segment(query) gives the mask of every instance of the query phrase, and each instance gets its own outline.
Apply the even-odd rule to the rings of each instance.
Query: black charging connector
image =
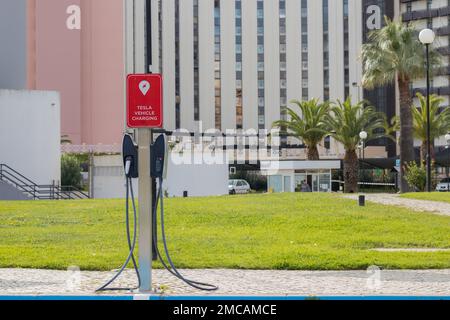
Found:
[[[139,288],[141,284],[141,279],[134,253],[137,242],[137,227],[138,223],[137,216],[137,210],[136,206],[132,179],[138,178],[138,147],[134,142],[130,135],[124,135],[122,151],[126,181],[126,229],[129,252],[127,259],[118,272],[105,284],[96,290],[96,292],[107,291],[120,291],[124,290],[128,291],[132,291]],[[121,275],[131,261],[135,270],[138,281],[138,286],[135,288],[109,288],[110,285],[117,280],[120,275]],[[133,232],[131,232],[129,207],[130,197],[133,210]]]
[[[165,174],[167,159],[167,144],[165,135],[160,135],[155,142],[151,147],[151,177],[155,179],[165,179]]]
[[[125,174],[128,178],[132,178],[134,179],[139,177],[138,166],[138,146],[134,142],[131,136],[127,134],[124,136],[123,143],[123,148],[122,152],[123,160],[124,164]]]

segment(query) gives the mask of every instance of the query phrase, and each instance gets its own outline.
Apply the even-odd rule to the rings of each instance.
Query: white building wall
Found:
[[[225,131],[228,129],[236,129],[236,48],[236,42],[235,38],[236,32],[235,20],[236,22],[235,7],[235,1],[221,1],[221,67],[222,99],[221,104],[222,108],[221,112],[222,116],[222,130]]]
[[[47,185],[61,181],[60,166],[60,133],[60,97],[57,92],[39,91],[24,91],[0,90],[0,164],[6,164],[38,184]]]
[[[212,196],[228,195],[228,163],[209,165],[204,164],[200,165],[179,164],[175,161],[168,160],[167,178],[164,182],[163,189],[169,197],[182,197],[184,192],[187,191],[189,197]],[[93,179],[94,189],[94,198],[99,199],[104,199],[125,198],[126,186],[124,175],[122,158],[119,154],[118,156],[98,156],[94,157],[94,175]],[[134,193],[137,198],[138,192],[138,180],[134,179],[133,182]]]
[[[215,128],[215,94],[214,61],[214,0],[199,0],[199,50],[200,68],[199,72],[200,86],[200,118],[202,122],[203,130],[206,130]]]
[[[181,127],[190,131],[194,131],[196,127],[194,119],[194,41],[194,32],[193,27],[194,21],[193,17],[194,13],[193,6],[193,0],[184,0],[179,1],[180,7],[180,70],[184,70],[180,74],[180,90],[181,98],[180,109]]]
[[[257,69],[257,7],[256,0],[244,0],[242,3],[242,30],[243,34],[242,39],[243,50],[242,48],[243,60],[243,129],[245,130],[258,128],[258,112]]]
[[[163,74],[164,96],[164,119],[165,129],[172,130],[176,129],[176,118],[175,107],[176,103],[175,96],[175,23],[175,4],[174,0],[164,0],[162,3],[162,26],[163,48],[162,52],[163,56],[162,62],[163,64]]]
[[[349,73],[350,95],[354,101],[355,101],[363,97],[363,89],[361,85],[363,72],[362,67],[361,59],[360,59],[362,43],[362,0],[349,0]],[[353,86],[352,83],[357,83],[357,86]]]
[[[334,100],[338,99],[342,101],[345,98],[344,69],[344,10],[343,1],[330,0],[329,4],[329,59],[330,77],[329,81],[330,87],[330,99]]]
[[[257,60],[257,0],[242,0],[242,45],[243,105],[243,129],[258,129],[258,83]],[[203,131],[215,127],[214,30],[214,0],[199,0],[199,43],[200,119]],[[236,83],[235,0],[222,0],[220,4],[221,10],[221,124],[223,130],[236,128]],[[279,0],[264,0],[265,28],[265,120],[267,129],[280,117],[279,4]],[[194,119],[193,46],[193,0],[180,0],[181,127],[191,130],[198,128]],[[162,5],[164,99],[166,129],[175,129],[175,15],[174,0],[163,0]],[[323,1],[308,0],[308,86],[310,98],[323,98],[324,93],[323,50]],[[287,58],[287,100],[302,99],[301,0],[286,0]],[[330,100],[344,99],[344,13],[343,0],[329,0]],[[362,87],[352,87],[353,82],[360,83],[362,76],[362,65],[359,58],[362,41],[362,0],[349,0],[350,93],[355,99],[362,96]],[[157,0],[153,2],[154,12],[153,63],[155,71],[159,69]]]
[[[301,80],[302,82],[301,74],[302,70],[301,57],[301,2],[296,0],[286,0],[286,44],[287,48],[286,52],[287,64],[287,97],[288,105],[291,100],[301,100],[302,91],[301,88]]]
[[[309,61],[309,98],[317,98],[321,100],[323,99],[324,87],[323,62],[323,5],[322,1],[308,1],[308,45],[309,53],[308,57]]]
[[[160,51],[160,43],[159,34],[160,22],[159,18],[160,14],[159,9],[159,1],[151,1],[151,10],[152,14],[151,16],[152,30],[154,30],[153,36],[151,37],[152,41],[152,72],[161,73],[160,59],[159,55]]]
[[[274,121],[280,120],[280,56],[280,42],[279,11],[279,0],[264,0],[264,21],[265,61],[265,122],[266,128],[271,128]]]

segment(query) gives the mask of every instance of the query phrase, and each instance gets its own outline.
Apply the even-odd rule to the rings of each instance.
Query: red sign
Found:
[[[163,128],[163,108],[162,85],[162,77],[158,74],[133,74],[127,76],[127,126],[130,128]]]

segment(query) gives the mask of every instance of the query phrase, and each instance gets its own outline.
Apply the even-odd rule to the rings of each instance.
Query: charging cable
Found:
[[[137,213],[132,180],[129,176],[131,165],[131,161],[127,160],[125,168],[126,178],[126,225],[127,239],[129,251],[128,257],[123,265],[113,278],[96,290],[96,292],[107,291],[132,291],[136,290],[140,287],[141,281],[139,270],[137,266],[136,260],[134,256],[134,252],[136,247],[137,237]],[[134,288],[108,288],[124,271],[130,262],[131,260],[134,268],[136,272],[138,282],[138,286]],[[129,202],[130,192],[133,209],[133,221],[134,227],[133,236],[133,240],[131,240],[130,224],[129,213]]]
[[[159,180],[159,185],[157,199],[153,214],[154,218],[154,223],[156,224],[155,220],[157,213],[158,204],[160,205],[161,227],[161,233],[164,247],[164,251],[167,259],[169,263],[170,267],[167,265],[162,257],[158,247],[158,240],[157,242],[156,232],[153,232],[153,242],[154,240],[157,255],[164,268],[174,276],[184,282],[188,285],[196,289],[204,291],[215,291],[219,289],[217,286],[205,283],[190,280],[181,275],[175,266],[172,260],[168,249],[166,236],[165,232],[164,209],[164,198],[162,190],[163,186],[163,180],[160,176]]]

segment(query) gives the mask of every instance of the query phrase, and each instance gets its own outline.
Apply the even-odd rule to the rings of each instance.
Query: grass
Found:
[[[326,270],[364,269],[372,265],[393,269],[450,268],[450,252],[421,253],[401,252],[377,252],[369,249],[379,248],[450,248],[450,218],[428,214],[413,213],[405,209],[369,203],[365,208],[358,207],[356,202],[330,194],[275,194],[203,198],[167,199],[166,208],[169,245],[176,264],[183,268],[230,268],[253,269]],[[124,200],[87,200],[67,202],[0,202],[0,267],[64,269],[75,264],[85,270],[109,270],[120,266],[127,253],[123,213]]]
[[[443,193],[435,192],[429,193],[423,192],[425,193],[410,193],[401,195],[402,198],[412,199],[423,200],[434,201],[450,203],[450,193],[448,192],[441,192]]]

